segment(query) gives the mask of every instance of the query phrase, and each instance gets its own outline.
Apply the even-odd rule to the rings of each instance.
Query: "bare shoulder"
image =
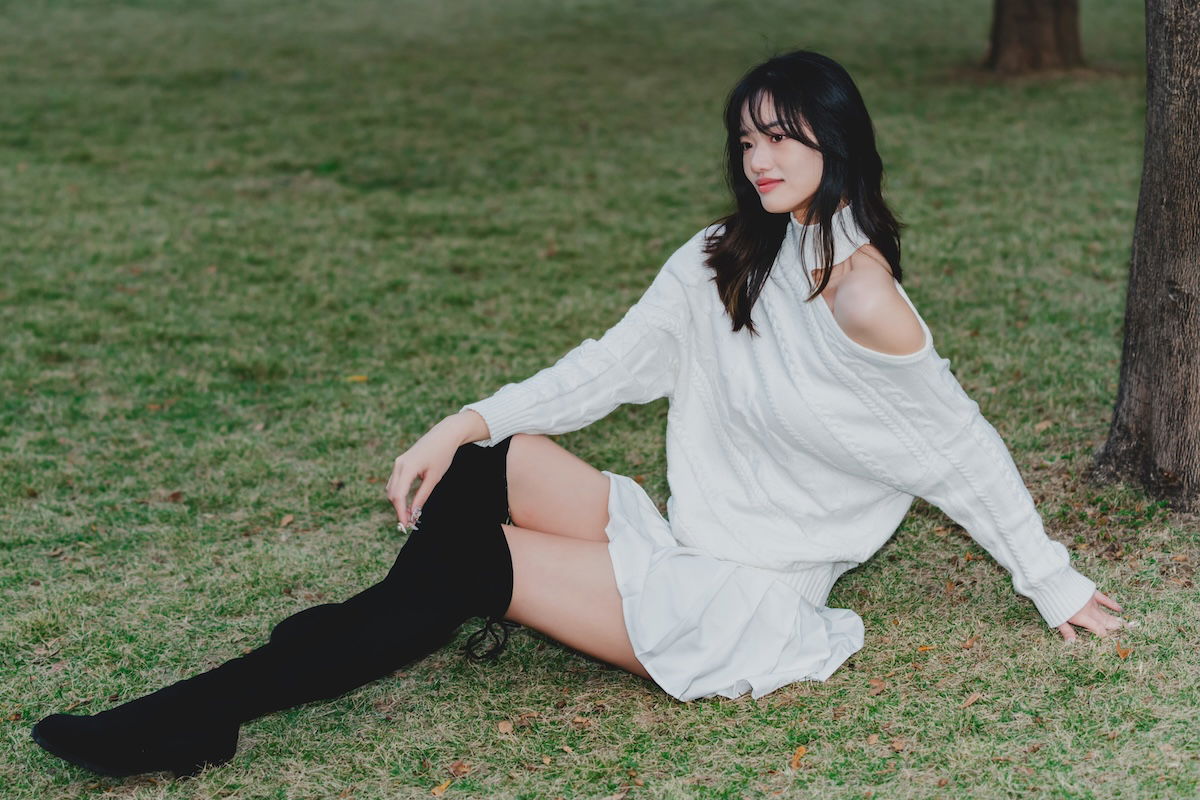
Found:
[[[867,244],[855,252],[844,264],[842,277],[837,289],[834,318],[850,338],[865,347],[892,355],[901,355],[917,352],[925,343],[924,332],[917,317],[897,289],[888,262],[873,245]]]

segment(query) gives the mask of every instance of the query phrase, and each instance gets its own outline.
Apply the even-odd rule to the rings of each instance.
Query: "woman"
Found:
[[[1099,607],[1122,610],[1072,567],[1064,545],[1050,540],[1004,443],[956,381],[901,284],[899,226],[881,196],[882,167],[862,97],[844,68],[822,55],[798,50],[750,70],[728,97],[725,120],[734,212],[696,234],[670,257],[639,301],[598,340],[587,339],[553,365],[439,422],[395,462],[387,490],[402,529],[415,525],[386,579],[343,602],[309,608],[275,625],[267,644],[219,667],[96,715],[49,715],[31,733],[44,749],[87,769],[114,776],[166,769],[183,776],[233,757],[241,723],[275,710],[343,694],[441,648],[472,615],[489,620],[467,643],[475,658],[494,658],[504,646],[509,627],[520,623],[649,680],[678,700],[752,693],[755,699],[796,680],[824,680],[863,644],[863,622],[854,612],[824,605],[835,579],[871,556],[893,533],[917,495],[941,508],[1012,573],[1013,585],[1066,640],[1078,625],[1102,637],[1125,623]],[[669,523],[633,479],[587,465],[545,436],[580,429],[625,403],[642,403],[671,398],[667,432]],[[487,635],[496,638],[490,652],[473,652]]]

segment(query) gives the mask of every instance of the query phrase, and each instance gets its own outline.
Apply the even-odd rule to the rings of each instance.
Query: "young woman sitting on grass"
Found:
[[[526,625],[584,653],[641,676],[680,701],[717,696],[764,695],[795,681],[824,681],[863,644],[863,624],[857,613],[824,605],[836,578],[871,557],[892,535],[917,496],[941,508],[1011,573],[1015,591],[1030,599],[1049,627],[1073,641],[1076,625],[1102,637],[1125,623],[1100,607],[1122,610],[1071,566],[1067,548],[1046,536],[1038,512],[1003,441],[956,380],[901,284],[899,225],[884,200],[872,124],[855,83],[839,64],[811,51],[777,56],[749,71],[730,93],[724,117],[733,212],[696,233],[670,256],[639,300],[599,340],[587,339],[551,366],[443,419],[395,460],[387,492],[403,529],[415,525],[385,579],[344,601],[308,608],[276,624],[266,645],[211,670],[96,715],[52,714],[33,727],[32,737],[49,752],[92,771],[117,776],[165,769],[184,776],[233,758],[241,723],[297,704],[332,698],[391,673],[449,643],[467,618],[487,617],[487,624],[467,640],[471,656],[493,659],[505,646],[509,626]],[[643,403],[670,397],[666,442],[670,491],[667,520],[634,479],[586,464],[546,436],[579,430],[625,403]]]

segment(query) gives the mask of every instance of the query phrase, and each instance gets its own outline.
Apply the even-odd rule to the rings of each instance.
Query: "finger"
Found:
[[[409,516],[406,507],[406,500],[410,486],[415,476],[406,473],[402,471],[398,479],[395,483],[389,497],[396,511],[399,522],[406,528],[409,526]]]
[[[419,516],[421,510],[429,496],[432,492],[441,476],[435,477],[428,473],[423,479],[421,484],[417,491],[415,492],[411,508],[411,513],[414,518]]]
[[[1073,643],[1077,637],[1073,629],[1073,626],[1069,623],[1064,623],[1056,628],[1063,636],[1067,643]]]
[[[1094,595],[1094,599],[1101,604],[1116,611],[1123,611],[1123,608],[1119,604],[1112,600],[1102,593],[1097,590]]]

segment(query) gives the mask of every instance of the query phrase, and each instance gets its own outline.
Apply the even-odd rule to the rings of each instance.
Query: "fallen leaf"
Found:
[[[543,764],[547,765],[551,764],[552,759],[549,756],[545,755],[542,758]]]
[[[46,553],[47,556],[53,558],[57,558],[63,555],[64,551],[64,548],[60,546],[61,547],[56,547]]]
[[[867,737],[867,744],[872,745],[877,744],[880,738],[878,734],[872,734]]]
[[[591,724],[592,720],[589,719],[578,715],[573,718],[572,723],[586,726]]]
[[[1039,433],[1049,427],[1053,424],[1052,420],[1047,419],[1039,422],[1034,425],[1034,430]]]
[[[447,779],[441,784],[431,790],[431,793],[435,796],[440,796],[448,789],[452,782],[452,779]]]
[[[971,649],[978,640],[980,635],[976,634],[970,637],[961,644],[962,649]]]
[[[937,647],[936,645],[922,645],[917,648],[918,652],[924,652],[933,649]]]
[[[13,722],[21,720],[23,716],[23,712],[19,711],[14,712],[6,717],[7,721]]]
[[[455,760],[449,767],[449,769],[454,776],[460,777],[469,773],[472,768],[469,763],[459,760]]]
[[[568,745],[564,745],[560,748],[565,752],[571,754],[575,753],[574,752],[573,748]]]
[[[183,497],[182,491],[177,490],[170,493],[167,497],[167,501],[174,503],[178,503],[182,501]]]
[[[1119,639],[1116,643],[1116,652],[1119,658],[1123,660],[1127,658],[1132,651],[1132,647],[1128,648],[1122,648]]]
[[[291,524],[295,519],[294,515],[289,513],[284,515],[281,520],[279,524],[280,527],[285,527]]]
[[[362,383],[368,380],[368,375],[352,375],[345,378],[346,382],[355,382]]]
[[[513,722],[506,720],[499,722],[497,727],[500,733],[507,734],[513,733]]]
[[[892,741],[890,746],[893,751],[898,752],[906,748],[906,743],[903,738],[897,738]]]
[[[1178,562],[1186,562],[1189,560],[1187,554],[1179,554],[1171,557],[1171,561]]]
[[[945,586],[945,592],[948,594],[952,594],[955,590],[955,581],[947,579]]]
[[[799,769],[801,760],[807,751],[806,746],[800,745],[795,750],[789,762],[789,766],[793,769]]]
[[[964,708],[973,704],[982,698],[982,693],[977,691],[971,693],[960,706],[960,708]]]
[[[877,678],[870,678],[869,682],[873,688],[868,693],[873,696],[877,695],[884,691],[886,687],[886,683],[882,680]]]

